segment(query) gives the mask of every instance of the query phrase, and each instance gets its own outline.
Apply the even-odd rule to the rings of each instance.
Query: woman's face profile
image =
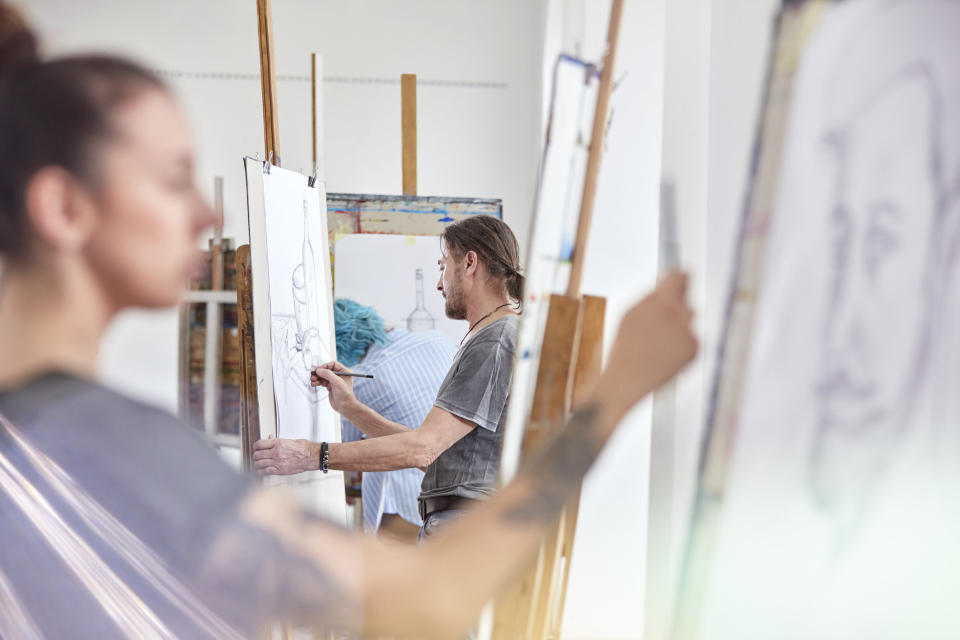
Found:
[[[97,212],[97,223],[83,252],[116,310],[133,306],[153,308],[173,305],[179,300],[189,274],[200,265],[197,243],[201,233],[215,222],[215,215],[195,185],[193,141],[185,117],[171,96],[158,89],[145,89],[118,106],[111,117],[114,133],[94,156],[96,183],[93,198]]]

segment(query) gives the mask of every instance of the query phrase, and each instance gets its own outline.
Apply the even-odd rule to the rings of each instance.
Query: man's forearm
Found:
[[[402,433],[353,442],[329,444],[329,468],[334,470],[355,471],[386,471],[427,466],[432,460],[417,436],[417,431],[408,430]]]
[[[389,420],[361,402],[357,401],[343,409],[342,415],[370,438],[374,438],[404,433],[412,431],[409,427]]]

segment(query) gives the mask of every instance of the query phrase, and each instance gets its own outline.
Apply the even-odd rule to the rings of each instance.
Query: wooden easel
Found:
[[[603,347],[606,300],[600,297],[581,295],[581,285],[604,140],[624,0],[614,0],[611,10],[607,41],[595,111],[571,273],[566,295],[554,294],[550,297],[548,314],[537,373],[537,386],[528,426],[523,438],[522,455],[525,459],[549,436],[563,425],[572,405],[579,401],[592,378],[600,373]],[[493,637],[497,640],[559,638],[566,596],[579,503],[579,494],[566,508],[553,532],[547,537],[534,564],[526,569],[519,580],[495,602]]]
[[[252,471],[253,444],[261,437],[257,384],[254,333],[253,293],[250,244],[238,246],[236,259],[237,279],[238,319],[241,347],[241,438],[243,465],[246,470]],[[278,114],[276,95],[276,80],[272,23],[272,10],[270,0],[257,0],[258,29],[264,126],[264,147],[266,160],[280,167]],[[281,640],[290,640],[295,636],[291,626],[284,625],[278,629]],[[274,629],[267,629],[258,636],[262,639],[274,638]],[[332,638],[331,634],[314,630],[312,638]],[[314,147],[314,163],[316,168],[316,147]],[[316,102],[315,90],[311,99]],[[314,140],[316,140],[316,131],[314,127]],[[312,59],[312,69],[316,62]]]
[[[236,259],[238,308],[238,319],[241,347],[241,438],[243,465],[246,470],[252,470],[253,443],[260,439],[260,426],[259,422],[254,343],[253,297],[250,246],[246,244],[238,247]],[[265,158],[279,165],[279,136],[271,4],[270,0],[256,0],[263,108]]]

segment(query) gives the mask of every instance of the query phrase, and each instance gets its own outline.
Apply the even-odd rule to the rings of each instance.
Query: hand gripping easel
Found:
[[[613,83],[613,73],[624,0],[614,0],[612,5],[605,52],[595,110],[570,277],[566,294],[551,294],[537,374],[537,383],[528,426],[524,434],[521,454],[524,459],[538,448],[547,437],[562,427],[571,409],[581,398],[590,381],[600,373],[603,347],[606,298],[581,294],[581,286]],[[493,635],[494,640],[531,639],[535,640],[558,639],[565,603],[579,503],[579,495],[568,505],[555,528],[543,543],[535,563],[525,569],[519,580],[495,601]]]

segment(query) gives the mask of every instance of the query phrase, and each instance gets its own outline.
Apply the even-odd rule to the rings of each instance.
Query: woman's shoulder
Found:
[[[195,428],[164,409],[127,396],[98,382],[64,374],[55,373],[38,377],[14,389],[0,391],[0,412],[33,444],[80,475],[109,477],[115,480],[126,477],[137,478],[149,484],[158,480],[176,485],[183,491],[189,491],[191,484],[232,484],[241,477],[223,463],[216,451]]]
[[[129,397],[99,382],[59,372],[49,372],[35,377],[16,386],[0,390],[0,412],[13,422],[23,423],[25,427],[54,420],[64,420],[69,423],[90,422],[83,427],[94,430],[107,429],[116,424],[122,424],[134,429],[140,429],[145,424],[155,427],[182,429],[188,425],[164,409]]]

